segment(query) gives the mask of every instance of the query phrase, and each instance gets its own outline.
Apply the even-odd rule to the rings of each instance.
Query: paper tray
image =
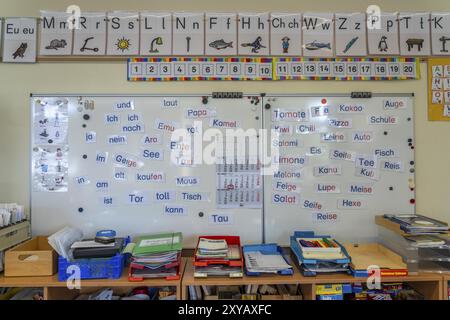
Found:
[[[240,236],[199,236],[198,242],[194,254],[194,266],[202,267],[206,267],[210,265],[218,264],[225,265],[232,267],[243,267],[243,257],[240,240]],[[198,245],[200,238],[210,239],[214,240],[223,239],[227,242],[228,245],[238,245],[241,251],[241,258],[237,260],[215,259],[197,259],[196,255],[197,251]]]
[[[157,277],[148,277],[150,278],[142,277],[133,277],[132,275],[132,271],[133,269],[130,265],[129,272],[128,281],[133,282],[137,282],[147,280],[156,279],[175,280],[179,280],[180,278],[180,265],[178,262],[178,264],[176,267],[177,273],[175,276]]]
[[[259,251],[263,253],[264,254],[275,254],[277,253],[282,256],[286,263],[291,264],[286,258],[283,254],[282,248],[278,246],[275,244],[263,244],[259,245],[247,245],[243,247],[243,253],[250,252]],[[249,272],[246,267],[245,269],[246,275],[251,276],[272,275],[272,273]],[[281,275],[291,275],[294,273],[293,268],[281,270],[276,273],[276,274]]]
[[[313,231],[295,231],[293,236],[290,237],[291,248],[294,253],[297,257],[300,263],[304,264],[313,265],[317,264],[319,261],[315,259],[307,259],[303,256],[301,248],[296,239],[299,238],[327,238],[331,236],[325,235],[315,235]],[[345,248],[337,240],[333,239],[335,243],[341,247],[341,252],[347,257],[343,259],[321,260],[322,261],[328,261],[340,264],[346,264],[350,263],[351,259]]]
[[[351,255],[352,259],[351,267],[355,277],[368,277],[369,275],[367,268],[372,265],[375,265],[380,267],[381,276],[408,276],[408,271],[407,266],[403,261],[402,257],[383,246],[377,243],[370,243],[368,244],[360,244],[356,245],[352,244],[346,244],[344,245],[348,253]]]

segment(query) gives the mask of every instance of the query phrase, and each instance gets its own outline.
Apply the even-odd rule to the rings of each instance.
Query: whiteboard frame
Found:
[[[171,96],[172,97],[212,97],[213,93],[193,93],[171,94],[129,94],[86,93],[82,94],[78,93],[65,94],[57,93],[30,93],[30,128],[33,126],[33,107],[31,99],[42,97],[66,97],[70,98],[91,97],[124,97],[128,98],[135,97],[144,97],[154,98]],[[261,97],[262,104],[261,117],[261,124],[264,128],[265,118],[264,106],[266,98],[287,97],[319,97],[323,96],[330,97],[346,97],[351,98],[351,92],[347,93],[263,93],[243,93],[244,97],[250,96]],[[30,140],[29,167],[29,190],[30,194],[29,201],[29,217],[32,230],[33,209],[32,211],[33,187],[32,166],[33,130],[30,130],[29,136]],[[261,221],[261,227],[262,233],[261,238],[263,243],[266,243],[266,213],[265,202],[266,192],[265,179],[262,182],[263,193]],[[415,97],[414,91],[409,93],[371,93],[371,97]],[[415,109],[413,100],[412,110],[413,120],[412,130],[413,136],[413,144],[415,147]],[[416,163],[414,164],[414,185],[416,182]],[[413,151],[414,157],[414,161],[416,162],[416,148]],[[414,188],[413,195],[416,200],[416,188]],[[414,213],[416,213],[417,203],[414,206]]]

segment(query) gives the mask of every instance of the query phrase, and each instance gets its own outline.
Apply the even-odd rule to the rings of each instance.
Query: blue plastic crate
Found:
[[[79,266],[81,279],[117,279],[121,277],[127,260],[125,255],[121,254],[117,254],[116,256],[109,258],[78,259],[71,261],[59,256],[58,261],[58,277],[59,281],[66,281],[74,273],[72,271],[68,273],[67,271],[70,266]],[[129,237],[125,239],[125,245],[131,241]]]

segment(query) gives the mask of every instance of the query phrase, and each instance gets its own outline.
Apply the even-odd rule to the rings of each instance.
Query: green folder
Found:
[[[150,254],[172,251],[181,251],[182,247],[182,235],[181,231],[176,233],[168,233],[142,236],[137,239],[136,244],[133,250],[133,256],[145,255]]]

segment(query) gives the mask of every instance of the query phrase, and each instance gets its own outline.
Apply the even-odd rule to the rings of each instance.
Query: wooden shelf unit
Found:
[[[449,291],[448,291],[450,287],[449,283],[450,281],[450,275],[447,275],[443,277],[443,300],[450,300],[449,293]]]
[[[200,286],[205,285],[209,286],[234,285],[240,286],[258,284],[256,285],[294,284],[298,284],[302,291],[304,300],[315,300],[316,284],[329,284],[366,282],[366,278],[356,278],[350,275],[340,274],[326,275],[322,275],[314,277],[304,277],[294,264],[294,274],[291,276],[270,275],[257,277],[245,276],[241,278],[216,277],[200,278],[195,278],[192,258],[188,258],[182,282],[182,299],[186,301],[189,297],[188,286]],[[425,296],[426,299],[433,300],[440,300],[444,298],[443,293],[443,276],[436,274],[421,274],[404,277],[386,277],[382,278],[382,283],[389,283],[402,282],[407,283],[416,290]]]
[[[43,288],[44,294],[44,300],[68,300],[73,299],[81,293],[91,293],[103,288],[109,288],[113,289],[115,293],[120,294],[125,293],[134,288],[143,286],[154,287],[165,287],[169,286],[176,287],[177,299],[181,300],[181,279],[183,277],[186,261],[183,257],[180,269],[180,280],[151,279],[147,279],[143,281],[128,281],[128,268],[125,269],[120,279],[103,279],[81,280],[81,288],[72,290],[67,288],[65,281],[59,281],[57,275],[42,277],[8,277],[0,276],[0,287],[30,287]]]

